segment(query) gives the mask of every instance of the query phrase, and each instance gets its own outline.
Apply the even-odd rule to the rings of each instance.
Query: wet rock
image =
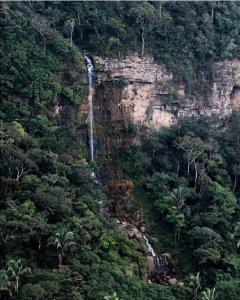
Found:
[[[155,272],[155,260],[154,256],[148,256],[147,259],[147,273],[150,274],[154,274]]]
[[[167,282],[172,278],[171,276],[175,271],[174,265],[173,264],[169,257],[164,255],[158,255],[154,256],[148,256],[148,264],[147,269],[148,277],[152,282],[159,283],[165,282],[170,284],[170,282]],[[175,280],[171,280],[172,283]]]

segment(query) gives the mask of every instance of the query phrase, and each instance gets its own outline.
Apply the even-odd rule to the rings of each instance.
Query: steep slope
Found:
[[[105,203],[106,197],[102,189],[91,179],[92,168],[88,163],[88,151],[86,117],[87,89],[87,73],[83,58],[79,50],[58,32],[53,30],[45,17],[22,3],[8,3],[2,5],[3,44],[1,50],[2,54],[1,67],[1,113],[0,132],[1,136],[0,183],[1,188],[0,205],[0,227],[1,237],[0,246],[1,282],[0,287],[1,299],[102,299],[116,291],[123,298],[139,299],[139,293],[161,295],[175,299],[171,293],[162,287],[149,288],[145,283],[146,249],[143,242],[133,242],[119,232],[116,226],[110,222],[97,203]],[[46,42],[41,34],[43,25]]]
[[[195,115],[214,110],[227,116],[231,110],[239,107],[239,3],[117,2],[30,2],[1,2],[1,25],[3,27],[1,41],[0,166],[0,291],[2,299],[84,299],[89,300],[110,299],[189,300],[202,298],[203,291],[211,293],[216,285],[220,299],[238,300],[240,267],[239,260],[239,158],[239,115],[235,113],[228,118],[224,128],[212,118],[188,118],[175,126],[156,132],[144,131],[144,139],[141,134],[141,125],[156,129],[163,125],[170,126],[180,114]],[[94,65],[99,74],[95,84],[95,128],[97,160],[89,162],[87,119],[88,105],[87,71],[84,61],[84,50],[94,57],[103,57]],[[164,265],[170,253],[181,281],[170,281],[165,271],[148,278],[166,285],[147,283],[147,256],[150,252],[148,267]],[[93,172],[103,173],[103,183],[108,182],[108,190],[98,185],[92,176]],[[122,234],[128,225],[124,219],[135,221],[135,215],[139,222]],[[153,257],[153,251],[142,235],[147,235],[157,254]],[[128,56],[135,51],[152,58]],[[110,216],[122,216],[121,220],[112,221]]]

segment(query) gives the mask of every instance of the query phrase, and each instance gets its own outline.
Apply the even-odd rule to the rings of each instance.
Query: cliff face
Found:
[[[216,114],[222,117],[229,115],[234,109],[240,109],[240,61],[236,60],[219,62],[215,64],[214,69],[212,85],[209,91],[205,97],[195,97],[186,93],[184,83],[177,84],[172,74],[166,70],[165,66],[154,63],[151,58],[140,58],[137,56],[130,56],[120,60],[112,59],[104,59],[97,58],[98,70],[95,94],[95,113],[97,120],[103,121],[116,128],[122,127],[127,122],[139,125],[143,125],[152,129],[157,129],[161,127],[167,127],[174,123],[180,118],[184,116],[211,115]]]

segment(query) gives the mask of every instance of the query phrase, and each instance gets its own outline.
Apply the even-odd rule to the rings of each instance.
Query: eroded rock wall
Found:
[[[240,109],[240,60],[224,61],[215,64],[213,76],[212,86],[208,93],[207,97],[202,97],[198,98],[186,94],[184,83],[176,83],[173,76],[163,65],[155,64],[152,58],[140,58],[136,54],[119,60],[115,59],[104,59],[97,58],[96,61],[98,68],[95,96],[95,113],[98,119],[110,124],[116,128],[121,128],[127,122],[137,125],[143,125],[152,129],[157,129],[161,127],[168,127],[173,124],[180,118],[185,116],[210,115],[217,114],[221,118],[227,116],[235,109]]]

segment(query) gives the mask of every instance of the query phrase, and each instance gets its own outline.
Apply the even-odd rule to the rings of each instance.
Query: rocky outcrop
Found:
[[[222,113],[226,115],[235,109],[240,110],[240,60],[234,60],[232,61],[226,61],[220,62],[215,64],[214,81],[212,92],[210,99],[210,105],[216,109],[218,113]]]
[[[138,242],[140,241],[144,241],[146,245],[147,251],[147,258],[146,279],[150,282],[160,283],[167,284],[175,284],[179,281],[173,276],[176,272],[176,270],[173,262],[169,254],[165,253],[161,254],[162,253],[155,253],[152,247],[144,233],[146,228],[142,226],[141,228],[137,227],[134,223],[124,220],[120,221],[119,219],[116,219],[116,223],[119,229],[123,232],[128,235],[129,238]]]
[[[143,125],[149,128],[156,129],[163,127],[167,127],[176,122],[179,118],[187,116],[210,115],[216,114],[222,117],[229,115],[235,109],[240,109],[240,60],[225,61],[216,63],[214,67],[212,86],[205,97],[196,97],[186,93],[184,83],[176,83],[173,76],[163,65],[155,64],[152,58],[139,58],[136,54],[122,59],[104,59],[97,58],[98,71],[95,98],[95,114],[99,120],[107,122],[116,128],[123,128],[127,122],[137,125]]]

